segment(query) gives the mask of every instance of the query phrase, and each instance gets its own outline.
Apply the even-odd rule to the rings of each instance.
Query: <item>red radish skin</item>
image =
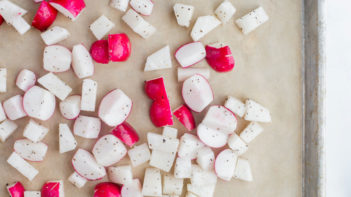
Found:
[[[59,5],[62,7],[66,10],[67,13],[68,11],[73,18],[72,19],[72,20],[76,19],[82,11],[86,6],[84,0],[51,0],[50,3],[54,8],[56,6],[52,4],[56,4]]]
[[[20,182],[18,182],[14,183],[14,184],[7,187],[8,193],[9,193],[11,197],[24,197],[25,188],[23,186]]]
[[[127,122],[123,122],[123,123],[119,125],[112,130],[112,134],[116,136],[118,138],[125,144],[130,147],[131,147],[136,143],[139,141],[139,136],[135,129],[128,123]]]
[[[45,31],[55,20],[57,15],[57,10],[50,5],[47,1],[42,1],[32,22],[32,26],[36,28],[41,31]]]
[[[4,21],[3,17],[0,15],[0,24],[1,26]]]
[[[188,131],[193,131],[191,130],[195,129],[196,125],[194,118],[190,110],[186,105],[183,105],[181,106],[173,112],[173,114],[183,125]]]
[[[58,182],[46,182],[42,187],[41,192],[41,196],[44,197],[60,197],[63,195],[60,192],[60,191],[62,188],[62,182],[56,181]]]
[[[93,43],[90,49],[90,53],[93,59],[98,63],[104,64],[108,64],[109,62],[108,42],[107,40],[106,40],[98,40]]]
[[[173,120],[169,102],[167,101],[169,100],[162,100],[158,101],[154,101],[151,106],[150,111],[150,118],[152,122],[156,127],[160,127],[170,125],[168,126],[173,125]]]
[[[119,186],[116,184],[109,182],[103,182],[96,185],[94,191],[94,197],[121,197],[120,190]]]
[[[225,46],[218,48],[211,46],[208,45],[205,47],[206,51],[206,59],[208,63],[215,71],[220,72],[228,72],[234,69],[235,63],[232,53],[229,46]]]
[[[145,81],[144,89],[149,98],[156,101],[160,100],[164,100],[164,99],[168,100],[166,91],[164,82],[163,77],[162,77],[151,80]]]
[[[119,34],[110,34],[108,37],[109,57],[112,62],[117,62],[126,61],[129,57],[131,53],[131,44],[129,39],[127,35],[123,33]]]

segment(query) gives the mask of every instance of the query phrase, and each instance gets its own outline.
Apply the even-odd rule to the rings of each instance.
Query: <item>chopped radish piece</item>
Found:
[[[142,193],[145,196],[162,196],[162,183],[160,170],[153,168],[146,168],[144,178]]]
[[[16,95],[4,101],[3,106],[5,112],[7,116],[10,120],[16,120],[24,117],[27,115],[24,110],[23,107],[23,99],[21,95]]]
[[[3,17],[0,15],[0,25],[2,25],[4,21]]]
[[[74,46],[73,47],[72,54],[73,58],[72,65],[74,71],[78,78],[82,79],[93,75],[94,71],[94,64],[89,52],[82,44],[78,44]]]
[[[215,185],[217,182],[217,178],[216,174],[212,171],[208,171],[204,170],[198,166],[197,165],[193,165],[192,167],[191,184],[194,185],[198,186]]]
[[[62,46],[58,45],[53,45],[45,47],[44,52],[43,61],[43,65],[44,69],[50,72],[63,72],[69,70],[71,66],[72,59],[72,55],[70,51],[66,48]]]
[[[59,180],[60,181],[50,181],[43,184],[41,191],[41,196],[44,197],[64,197],[64,186],[63,181]]]
[[[101,122],[99,118],[80,115],[79,115],[77,119],[75,121],[73,128],[74,134],[81,137],[90,139],[94,139],[97,138],[100,132],[101,128]]]
[[[0,13],[1,15],[7,23],[11,23],[11,22],[13,19],[14,18],[25,15],[27,12],[28,11],[24,9],[15,4],[10,1],[6,0],[2,0],[4,1],[0,1]]]
[[[69,86],[53,73],[49,73],[43,76],[38,79],[38,83],[47,89],[58,98],[62,101],[63,100],[71,93],[72,89],[70,86]]]
[[[111,0],[110,5],[112,7],[123,12],[125,12],[127,10],[129,2],[129,0]]]
[[[179,179],[174,177],[174,176],[169,174],[165,174],[163,180],[163,192],[164,194],[175,195],[181,195],[183,190],[183,179]]]
[[[177,152],[179,144],[179,140],[177,138],[173,138],[165,137],[156,133],[148,132],[147,136],[148,144],[150,149],[155,150],[172,153],[173,151],[173,153]]]
[[[167,126],[163,128],[163,133],[161,134],[165,137],[172,138],[177,138],[178,130],[176,128],[168,127]]]
[[[215,130],[223,132],[225,134],[232,134],[236,128],[237,126],[237,120],[233,112],[223,106],[217,105],[213,106],[211,106],[208,110],[202,122],[202,124],[203,124]]]
[[[204,147],[198,150],[197,159],[196,161],[199,166],[203,169],[205,170],[209,170],[213,169],[214,165],[214,162],[215,158],[214,153],[211,148],[207,147]]]
[[[148,147],[146,143],[136,146],[128,151],[128,155],[132,164],[133,167],[139,166],[140,165],[148,161],[149,161],[150,157],[150,152]]]
[[[121,195],[124,197],[143,197],[141,189],[141,185],[139,179],[135,179],[131,182],[123,184],[123,185],[121,189]]]
[[[244,119],[248,121],[267,122],[271,122],[271,116],[269,110],[258,103],[250,99],[247,99],[245,103],[246,111]]]
[[[203,76],[196,74],[184,81],[182,89],[182,95],[185,102],[187,106],[191,109],[196,112],[200,112],[204,110],[213,100],[214,97],[212,89],[209,83]]]
[[[237,26],[241,29],[244,34],[247,34],[251,32],[257,28],[261,25],[269,20],[269,18],[267,14],[263,8],[261,7],[259,7],[245,15],[238,19],[236,21]]]
[[[149,165],[153,167],[157,168],[163,171],[168,172],[170,171],[172,167],[176,156],[176,152],[166,152],[158,150],[153,150],[151,156]]]
[[[77,172],[73,172],[68,179],[69,181],[70,182],[78,188],[82,188],[86,183],[87,181],[84,177],[80,176]]]
[[[30,142],[32,141],[25,139],[21,139],[23,140],[19,140],[15,141],[14,146],[14,151],[19,155],[26,160],[36,162],[43,161],[45,156],[47,152],[48,146],[44,143],[40,142],[36,143]]]
[[[109,135],[102,136],[96,143],[93,148],[92,152],[98,164],[100,164],[104,166],[110,166],[118,162],[127,154],[127,150],[123,143],[115,136],[111,134],[107,134]]]
[[[10,195],[10,197],[24,197],[25,188],[23,186],[20,182],[17,182],[11,185],[7,186],[7,190]]]
[[[209,147],[218,148],[225,146],[227,142],[228,136],[228,135],[221,131],[216,129],[217,128],[208,127],[202,123],[198,125],[197,130],[197,134],[200,140]]]
[[[196,125],[194,118],[190,110],[187,106],[183,105],[182,105],[176,109],[173,113],[173,114],[183,125],[188,131],[193,131],[191,130],[195,129]]]
[[[178,3],[176,3],[173,7],[174,12],[177,20],[178,25],[186,27],[189,27],[190,23],[194,10],[194,6]]]
[[[47,1],[42,1],[36,13],[32,22],[32,26],[36,28],[41,31],[44,31],[51,26],[51,24],[55,21],[57,14],[57,10],[50,5]]]
[[[196,136],[186,133],[180,138],[180,143],[178,151],[178,156],[182,158],[186,158],[195,159],[197,156],[198,150],[204,146],[204,145]]]
[[[247,143],[249,143],[255,139],[259,134],[263,132],[263,128],[262,127],[259,123],[255,122],[251,122],[240,134],[240,138],[246,142]]]
[[[159,100],[168,99],[167,96],[166,90],[163,77],[160,77],[158,78],[146,81],[145,82],[144,89],[149,98],[153,100]]]
[[[156,127],[160,127],[169,125],[173,125],[173,119],[171,110],[170,105],[168,100],[159,100],[153,102],[150,109],[150,118],[152,122]]]
[[[181,46],[177,49],[175,53],[175,57],[179,63],[183,68],[186,68],[191,66],[199,62],[206,57],[206,51],[204,45],[200,42],[191,42]]]
[[[208,63],[215,71],[220,72],[226,72],[230,71],[234,68],[235,62],[234,58],[233,58],[231,50],[229,46],[223,46],[223,44],[220,44],[220,46],[208,45],[206,47],[206,59]]]
[[[121,197],[120,192],[120,187],[116,184],[108,182],[103,182],[98,184],[97,184],[94,189],[94,197]]]
[[[97,163],[92,154],[87,151],[83,149],[78,149],[72,159],[72,163],[73,167],[78,174],[88,180],[98,180],[103,178],[106,174],[105,168]]]
[[[125,166],[109,167],[108,170],[108,176],[110,181],[114,183],[123,185],[127,183],[129,183],[133,181],[132,167],[129,165],[123,165]]]
[[[156,31],[155,27],[154,27],[150,24],[137,13],[134,10],[130,9],[129,9],[126,14],[122,17],[122,19],[134,32],[138,34],[142,37],[146,39],[153,35]]]
[[[7,90],[7,69],[5,68],[0,68],[0,92],[6,92]]]
[[[41,197],[41,192],[39,191],[25,191],[24,193],[24,197]]]
[[[248,146],[238,135],[234,133],[228,139],[228,146],[239,156],[243,154],[248,150]]]
[[[233,151],[229,149],[226,149],[224,150],[218,154],[215,163],[215,170],[218,177],[226,181],[230,181],[234,174],[236,164],[237,160],[237,156]]]
[[[97,90],[98,86],[97,82],[91,79],[84,79],[83,81],[82,88],[82,92],[81,101],[80,110],[85,111],[89,111],[94,112],[95,110],[96,102]]]
[[[77,118],[80,113],[81,99],[82,98],[78,95],[73,95],[75,96],[70,96],[65,99],[66,100],[61,101],[59,105],[61,114],[64,118],[71,120]]]
[[[164,69],[170,68],[172,67],[172,63],[170,54],[170,50],[169,45],[166,45],[166,46],[160,49],[149,56],[147,58],[145,66],[144,71],[150,71]]]
[[[131,44],[129,39],[127,35],[123,33],[119,34],[110,34],[108,37],[109,57],[109,59],[113,62],[117,62],[126,61],[129,57],[131,53]]]
[[[195,193],[188,192],[186,193],[186,197],[200,197],[194,194]]]
[[[235,170],[234,174],[234,178],[237,179],[244,181],[250,182],[254,180],[253,179],[250,165],[248,160],[247,159],[239,158],[238,159]]]
[[[228,96],[225,102],[224,106],[230,110],[238,116],[241,117],[243,117],[246,111],[245,104],[238,99],[230,96]]]
[[[202,16],[198,17],[195,23],[191,32],[191,36],[194,41],[198,41],[199,40],[211,31],[220,25],[222,23],[214,16],[209,15],[207,16]]]
[[[187,184],[187,191],[193,193],[197,196],[202,197],[213,197],[214,195],[215,190],[216,186],[215,184],[211,185],[201,186],[203,185],[199,186],[191,184]]]
[[[116,89],[111,91],[105,95],[100,103],[98,114],[102,121],[106,123],[109,126],[116,126],[124,122],[130,113],[132,109],[132,102],[130,98],[121,90],[120,89]]]
[[[5,142],[6,140],[17,128],[18,127],[16,123],[10,120],[6,120],[0,123],[0,138],[1,142]]]
[[[25,127],[24,129],[23,136],[35,143],[36,143],[42,140],[45,136],[48,133],[49,129],[45,127],[31,119],[30,119],[28,123]]]
[[[0,122],[4,121],[4,119],[5,121],[7,117],[6,116],[5,112],[3,108],[3,106],[0,102]]]
[[[174,171],[174,176],[177,178],[190,178],[191,176],[192,168],[191,159],[189,158],[182,158],[178,157],[176,160]]]
[[[36,3],[38,3],[44,1],[42,0],[32,0]]]
[[[108,64],[109,62],[109,56],[108,45],[108,41],[106,40],[100,40],[96,41],[92,44],[90,49],[90,53],[93,59],[98,63],[104,64]]]
[[[22,69],[17,76],[16,81],[16,86],[21,89],[21,90],[26,91],[30,88],[34,86],[36,82],[36,75],[31,71],[26,69]]]
[[[227,0],[224,0],[217,8],[215,11],[216,16],[221,20],[223,24],[229,21],[235,13],[236,12],[236,8],[232,5],[232,3]]]
[[[210,77],[210,70],[207,68],[183,68],[179,67],[178,70],[177,74],[178,76],[178,82],[182,82],[188,78],[196,74],[203,75],[201,76],[205,77],[208,81]]]
[[[112,130],[112,134],[116,136],[118,138],[125,144],[130,147],[130,148],[134,146],[134,144],[138,142],[139,140],[139,136],[138,134],[132,126],[126,122],[123,122],[123,123],[117,126]]]
[[[41,37],[47,46],[48,45],[52,45],[62,41],[66,39],[70,36],[70,34],[67,29],[57,26],[55,26],[51,28],[42,33],[41,32]]]
[[[24,176],[29,180],[32,181],[39,172],[31,165],[20,156],[16,153],[14,151],[7,160],[8,165],[9,164]]]
[[[146,15],[147,16],[151,15],[153,8],[154,5],[153,4],[152,0],[131,0],[130,3],[131,6],[134,10],[142,15]]]
[[[31,27],[23,17],[17,16],[16,18],[15,16],[9,24],[13,26],[19,34],[23,35],[24,34],[29,30],[30,30],[30,26]]]
[[[52,6],[65,16],[69,18],[73,21],[75,21],[81,13],[86,6],[84,0],[51,0],[50,3],[51,7]]]
[[[94,35],[98,40],[102,39],[115,25],[112,21],[109,20],[106,16],[102,15],[97,19],[90,25],[90,29]]]
[[[59,151],[61,154],[67,152],[71,151],[75,149],[77,145],[77,142],[72,133],[70,129],[67,124],[60,123],[59,126]]]

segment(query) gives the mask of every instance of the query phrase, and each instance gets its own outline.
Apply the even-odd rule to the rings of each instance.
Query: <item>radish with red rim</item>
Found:
[[[237,161],[237,155],[230,149],[225,149],[218,154],[215,161],[215,171],[218,177],[226,181],[230,181],[234,174],[235,169]]]
[[[73,21],[75,21],[81,13],[86,6],[84,0],[52,0],[49,2],[51,6],[52,6],[65,16],[69,18]]]
[[[55,21],[57,14],[57,10],[53,7],[46,1],[42,1],[36,13],[32,22],[32,26],[36,28],[41,31],[44,31],[51,26],[51,24]]]
[[[228,96],[225,102],[224,106],[230,110],[238,116],[242,118],[244,115],[246,111],[246,108],[244,103],[238,99],[230,96]]]
[[[116,25],[106,17],[107,16],[102,15],[92,23],[89,27],[92,32],[97,39],[100,40]]]
[[[85,47],[83,44],[78,44],[73,46],[72,55],[72,66],[73,70],[77,77],[81,79],[84,78],[92,76],[94,72],[94,64],[91,56],[89,52]]]
[[[227,134],[226,134],[222,131],[207,126],[202,123],[198,125],[197,130],[197,135],[202,142],[208,146],[214,148],[219,148],[225,146],[227,142],[228,136]]]
[[[135,129],[128,123],[127,122],[123,122],[123,123],[117,126],[112,130],[112,134],[116,136],[118,138],[126,145],[130,147],[133,147],[135,143],[137,143],[139,140],[139,136]]]
[[[97,41],[96,41],[92,44],[90,49],[90,53],[93,59],[98,63],[104,64],[108,64],[109,62],[109,56],[108,41],[106,40],[99,40]]]
[[[120,191],[120,187],[116,184],[109,182],[103,182],[98,184],[97,184],[94,189],[94,197],[121,197]]]
[[[48,147],[45,143],[39,142],[35,143],[29,140],[25,139],[20,139],[22,140],[16,140],[14,144],[14,151],[24,159],[29,161],[38,162],[43,161],[48,149]]]
[[[199,62],[205,58],[206,56],[206,51],[204,45],[200,42],[191,42],[181,46],[177,49],[175,53],[175,57],[180,65],[184,68],[190,67],[191,66]]]
[[[60,102],[59,106],[61,114],[65,119],[72,120],[78,117],[80,113],[81,98],[82,97],[78,95],[74,95],[68,97],[64,100]]]
[[[173,119],[171,110],[170,105],[168,100],[159,100],[153,102],[150,108],[150,118],[153,124],[157,127],[161,127],[169,125],[173,125]]]
[[[50,181],[43,184],[41,191],[41,196],[44,197],[64,197],[64,188],[63,181],[59,180],[57,181]]]
[[[4,121],[0,123],[0,140],[1,142],[5,142],[8,137],[14,133],[14,132],[17,128],[18,127],[16,123],[10,120],[6,120],[8,119],[4,120]]]
[[[21,95],[16,95],[6,100],[3,104],[3,108],[5,112],[8,119],[12,120],[16,120],[24,117],[28,115],[26,113],[24,110],[22,105],[23,101],[23,99]]]
[[[64,72],[69,70],[71,66],[72,60],[72,55],[70,50],[69,50],[65,47],[58,45],[53,45],[49,46],[46,46],[44,50],[43,61],[43,68],[48,71],[51,72]]]
[[[36,82],[36,77],[35,73],[27,69],[22,69],[18,74],[16,80],[16,86],[21,89],[21,90],[26,91],[30,88],[34,86]]]
[[[207,62],[215,71],[220,72],[227,72],[232,71],[235,65],[235,61],[231,51],[230,47],[226,45],[224,47],[223,44],[219,46],[212,45],[208,45],[205,47],[206,51],[206,58]]]
[[[153,100],[168,100],[165,86],[163,77],[159,77],[154,79],[145,81],[144,89],[148,97]]]
[[[101,165],[97,163],[93,155],[89,152],[83,149],[78,149],[72,159],[72,164],[75,171],[81,176],[91,181],[96,180],[102,179],[106,174],[106,172],[105,168]]]
[[[9,185],[6,187],[8,192],[10,195],[10,197],[24,197],[24,195],[25,189],[21,183],[22,182],[16,182],[13,184]]]
[[[115,62],[117,62],[126,61],[129,57],[131,53],[131,44],[129,38],[126,34],[122,33],[120,34],[112,34],[108,35],[108,41],[109,53],[109,57],[110,61]]]
[[[101,122],[99,118],[87,116],[79,115],[77,119],[76,119],[73,127],[73,131],[75,135],[79,136],[84,138],[93,139],[97,138],[100,132],[101,128]]]
[[[183,125],[188,131],[192,131],[196,126],[195,120],[190,110],[187,106],[183,105],[182,105],[176,109],[173,113],[173,114]]]
[[[70,34],[67,29],[57,26],[55,26],[51,28],[42,33],[41,32],[41,37],[45,44],[48,45],[52,45],[62,41],[66,39],[70,36]]]
[[[20,156],[17,153],[13,152],[9,157],[7,160],[7,163],[13,167],[30,181],[32,181],[36,176],[39,172],[31,165]]]

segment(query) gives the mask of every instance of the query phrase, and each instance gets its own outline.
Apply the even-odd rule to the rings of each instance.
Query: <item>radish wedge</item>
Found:
[[[205,47],[206,51],[206,59],[208,63],[215,71],[220,72],[228,72],[232,70],[233,70],[235,63],[231,50],[229,46],[222,46],[222,45],[218,47],[209,45],[208,45]]]
[[[107,40],[99,40],[97,41],[96,41],[92,44],[90,49],[90,53],[92,57],[95,61],[95,62],[103,64],[108,64],[109,62],[108,42]]]
[[[245,103],[246,111],[245,116],[245,120],[250,121],[265,122],[263,123],[271,122],[271,117],[270,113],[268,109],[264,107],[260,104],[250,99],[247,99]]]
[[[269,20],[269,18],[267,14],[263,8],[261,7],[259,7],[245,15],[238,19],[236,21],[237,26],[241,29],[244,34],[247,34],[251,32]]]
[[[70,69],[72,60],[72,55],[70,51],[66,48],[62,46],[58,45],[53,45],[45,47],[44,52],[43,61],[43,65],[44,69],[50,72],[64,72]]]
[[[51,28],[42,33],[41,32],[41,37],[46,45],[52,45],[62,41],[66,39],[70,36],[70,34],[67,29],[57,26],[55,26]]]
[[[86,6],[84,0],[51,0],[50,3],[51,7],[52,6],[65,16],[69,18],[73,21],[75,21],[81,13]]]
[[[109,135],[102,136],[96,143],[93,148],[92,152],[98,164],[100,164],[104,166],[110,166],[118,162],[127,154],[127,150],[122,142],[115,136],[111,134],[107,134]]]
[[[230,181],[234,174],[235,169],[237,161],[237,156],[233,151],[229,149],[226,149],[224,150],[218,154],[215,163],[215,171],[218,177],[226,181]]]
[[[10,195],[10,197],[24,197],[25,188],[23,186],[20,182],[16,182],[16,183],[10,185],[6,187],[8,192]]]
[[[192,110],[196,112],[200,112],[204,110],[213,100],[214,97],[212,89],[209,83],[203,76],[196,74],[184,81],[182,89],[182,95],[185,102],[188,107]]]
[[[60,181],[50,181],[43,184],[41,191],[41,196],[44,197],[64,197],[64,186],[63,181],[59,180]]]
[[[131,182],[123,184],[122,188],[121,189],[121,195],[124,197],[143,197],[141,189],[141,184],[139,180],[139,179],[135,179]]]
[[[146,162],[150,159],[150,151],[146,143],[136,146],[128,151],[128,155],[130,159],[132,166],[135,167],[140,165]]]
[[[26,91],[30,88],[34,86],[36,82],[36,75],[31,71],[26,69],[22,69],[17,76],[16,81],[16,86],[21,89],[21,90]]]
[[[91,79],[85,79],[83,80],[82,89],[82,93],[80,105],[80,110],[85,111],[89,111],[94,112],[95,110],[96,102],[97,90],[98,86],[97,82]]]
[[[5,68],[0,68],[0,92],[6,92],[7,88],[7,69]]]
[[[198,150],[197,159],[196,161],[199,166],[204,170],[212,170],[214,166],[214,162],[215,158],[214,153],[211,148],[208,147],[204,147]]]
[[[90,29],[94,35],[98,40],[101,40],[115,25],[113,22],[109,20],[106,16],[102,15],[97,19],[90,25]]]
[[[158,78],[146,81],[145,82],[144,89],[149,98],[153,100],[162,100],[166,99],[168,100],[165,86],[163,77],[160,77]]]
[[[223,132],[218,130],[214,128],[208,127],[202,123],[198,125],[197,130],[197,134],[200,140],[209,147],[218,148],[225,146],[227,142],[228,136],[228,135]]]
[[[184,68],[178,67],[177,73],[178,77],[178,82],[182,82],[188,78],[196,74],[203,75],[201,76],[205,77],[208,81],[210,77],[210,70],[207,68]]]
[[[36,143],[30,142],[32,141],[25,139],[21,139],[23,140],[19,140],[15,141],[14,146],[14,151],[19,155],[26,160],[30,161],[37,162],[43,161],[45,156],[47,152],[48,146],[44,143],[40,142]]]
[[[228,146],[239,156],[245,153],[248,149],[248,145],[235,133],[228,138]]]
[[[179,179],[174,177],[174,176],[169,174],[165,174],[163,177],[163,192],[164,194],[173,195],[181,195],[183,190],[183,179]]]
[[[24,176],[29,180],[32,181],[39,172],[31,165],[27,162],[20,156],[17,153],[13,152],[7,160],[8,165],[9,164]]]
[[[71,120],[77,118],[80,113],[81,98],[82,97],[78,95],[74,95],[68,97],[64,100],[60,102],[59,106],[61,114],[65,119]]]
[[[110,61],[114,62],[118,62],[125,61],[128,59],[131,53],[131,44],[129,38],[126,34],[122,33],[123,34],[110,34],[108,37],[109,57]]]
[[[58,98],[62,101],[63,100],[72,92],[72,88],[69,86],[67,84],[54,74],[53,73],[49,73],[43,76],[38,79],[38,83],[47,89]]]
[[[126,13],[122,18],[122,19],[134,32],[138,34],[145,39],[151,37],[156,31],[155,27],[154,27],[150,24],[137,13],[134,10],[130,9],[126,12]]]
[[[152,0],[131,0],[130,3],[131,6],[134,10],[142,15],[146,15],[147,16],[151,15],[153,8],[153,4]]]
[[[149,56],[147,58],[145,66],[144,71],[150,71],[164,69],[170,68],[172,67],[172,63],[170,54],[170,50],[169,45],[166,45],[166,46],[160,49]]]
[[[51,24],[55,21],[57,14],[57,10],[50,5],[47,1],[42,1],[36,13],[32,22],[32,26],[36,28],[41,31],[44,31],[51,26]]]
[[[237,179],[244,181],[250,182],[254,180],[253,179],[250,164],[248,160],[239,157],[238,159],[234,173],[234,178]]]
[[[122,166],[110,167],[108,169],[108,176],[110,181],[114,183],[124,185],[124,184],[132,182],[133,179],[132,168],[130,165],[126,165]]]
[[[78,174],[88,180],[98,180],[103,178],[106,174],[105,168],[97,163],[92,154],[87,151],[83,149],[78,149],[72,159],[72,163],[73,167]]]
[[[176,109],[173,113],[173,114],[183,125],[188,131],[193,131],[191,130],[195,129],[196,125],[194,118],[191,112],[187,106],[183,105],[182,105]]]
[[[254,140],[257,136],[263,132],[263,128],[259,123],[255,122],[251,122],[240,134],[240,138],[246,142],[247,143],[249,143]]]
[[[173,119],[171,110],[170,105],[168,100],[161,100],[157,101],[154,101],[151,106],[150,109],[150,118],[153,124],[157,127],[161,127],[169,125],[173,125]]]
[[[31,119],[25,127],[24,129],[23,136],[35,143],[39,142],[45,137],[49,130],[48,128],[38,123]]]
[[[207,16],[202,16],[198,17],[195,23],[191,32],[191,36],[194,41],[198,41],[199,40],[211,31],[220,25],[222,23],[214,16],[209,15]]]
[[[100,132],[101,128],[101,122],[99,118],[80,115],[79,115],[77,119],[75,121],[73,128],[74,134],[81,137],[89,139],[93,139],[97,138]]]
[[[59,151],[61,154],[67,152],[74,150],[77,146],[77,142],[72,133],[70,129],[67,124],[60,123],[59,126]]]
[[[116,136],[118,138],[125,144],[130,147],[133,147],[135,143],[137,143],[139,140],[139,136],[135,129],[129,124],[127,122],[123,122],[123,123],[117,126],[112,130],[112,134]]]
[[[3,108],[7,116],[10,120],[16,120],[24,117],[27,115],[23,108],[23,99],[21,95],[16,95],[6,100],[3,104]]]
[[[204,45],[200,42],[191,42],[181,46],[177,49],[175,53],[175,57],[180,65],[184,68],[190,67],[191,66],[199,62],[205,58],[206,56],[206,51]]]
[[[84,177],[80,176],[77,172],[73,172],[68,179],[69,183],[70,182],[78,188],[82,188],[86,183],[87,181]]]
[[[192,16],[194,12],[194,6],[178,3],[176,3],[173,7],[174,13],[176,17],[178,25],[186,27],[189,27]]]
[[[242,118],[244,115],[246,111],[246,109],[245,104],[238,99],[230,96],[228,96],[225,102],[224,106],[230,110],[238,116]]]
[[[204,146],[204,144],[195,136],[191,134],[185,133],[180,139],[180,143],[178,151],[178,156],[182,158],[196,159],[198,152],[198,150]]]
[[[225,0],[216,8],[215,12],[216,16],[221,20],[223,24],[227,22],[232,18],[236,11],[235,7],[234,7],[230,1],[226,0]]]
[[[82,79],[93,75],[94,71],[94,64],[89,52],[82,44],[78,44],[73,46],[72,55],[73,59],[72,64],[73,69],[78,78]]]
[[[8,137],[13,134],[13,133],[17,128],[18,127],[16,123],[10,120],[6,120],[0,123],[0,140],[1,142],[5,142]]]
[[[111,0],[110,2],[110,6],[114,8],[123,12],[125,12],[127,10],[129,2],[129,0]]]
[[[237,120],[233,112],[223,106],[218,105],[216,106],[211,106],[208,110],[201,124],[206,125],[206,126],[215,130],[223,132],[225,134],[232,134],[236,128],[237,126]]]
[[[116,184],[109,182],[103,182],[98,184],[97,184],[94,189],[94,197],[121,197],[120,192],[120,187]]]
[[[153,168],[146,168],[144,178],[142,193],[145,196],[162,196],[162,182],[160,170]]]

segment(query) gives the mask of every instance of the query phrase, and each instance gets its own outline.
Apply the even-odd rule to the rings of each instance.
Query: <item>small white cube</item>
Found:
[[[6,119],[6,115],[2,105],[0,102],[0,122],[4,121]]]
[[[3,108],[9,120],[16,120],[24,117],[27,116],[27,115],[23,108],[23,97],[20,95],[16,95],[6,100],[3,104]]]
[[[89,111],[93,112],[95,111],[96,101],[97,91],[98,85],[96,81],[89,79],[84,79],[83,82],[82,87],[81,104],[81,108],[79,108],[83,111]]]
[[[94,35],[98,40],[100,40],[116,25],[111,21],[106,17],[107,16],[102,15],[90,25],[90,29]]]
[[[247,143],[249,143],[255,139],[259,134],[263,132],[263,128],[262,127],[259,123],[255,122],[251,122],[240,134],[240,138]]]
[[[125,166],[109,167],[108,170],[108,176],[110,181],[114,183],[124,185],[125,183],[129,183],[133,181],[132,167],[129,165],[123,165]]]
[[[160,170],[155,168],[146,168],[143,185],[142,194],[145,196],[150,196],[161,197],[162,195],[162,183]]]
[[[16,153],[14,152],[13,152],[8,159],[7,162],[9,164],[18,171],[29,180],[32,181],[39,172],[31,165]]]
[[[183,188],[183,179],[179,179],[174,177],[174,176],[169,174],[165,174],[164,176],[163,183],[163,192],[164,194],[173,195],[178,195],[178,196],[182,194]]]
[[[238,99],[230,96],[226,99],[224,106],[240,117],[242,118],[244,115],[246,111],[246,108],[244,103]]]
[[[81,188],[86,184],[87,180],[78,174],[79,173],[73,172],[68,179],[69,181],[70,182],[78,188]]]
[[[173,153],[169,152],[165,152],[157,150],[153,150],[151,156],[149,165],[159,169],[166,172],[169,172],[173,165],[175,158],[176,154],[174,151]]]
[[[45,137],[49,130],[48,128],[44,127],[44,126],[39,124],[33,120],[31,118],[28,123],[24,129],[23,136],[35,143],[39,142],[40,141]]]
[[[40,84],[47,89],[58,98],[61,100],[63,100],[71,93],[72,89],[70,86],[69,86],[58,77],[52,73],[49,73],[43,76],[38,79],[38,83]]]
[[[241,29],[244,34],[247,34],[251,32],[269,20],[269,18],[265,11],[262,7],[259,7],[245,15],[238,19],[236,21],[237,26]]]
[[[0,138],[1,142],[5,142],[6,140],[17,128],[18,127],[17,124],[10,120],[6,120],[1,123],[0,124]]]
[[[176,128],[168,127],[167,126],[163,128],[163,133],[161,134],[165,137],[173,138],[177,138],[178,130]]]
[[[0,68],[0,92],[6,92],[7,90],[7,69],[5,68]]]
[[[235,7],[227,0],[225,0],[219,5],[215,11],[216,16],[221,20],[223,24],[229,21],[235,13],[236,11]]]
[[[147,144],[146,143],[136,146],[128,151],[128,154],[133,167],[135,167],[147,162],[150,158],[150,151]]]
[[[62,41],[66,39],[70,36],[70,34],[67,29],[58,26],[54,26],[42,33],[41,32],[41,37],[47,46],[48,45],[52,45]]]
[[[251,182],[253,179],[250,165],[248,160],[243,158],[240,158],[239,156],[234,173],[234,178],[237,179],[244,181]]]
[[[39,191],[25,191],[24,193],[24,197],[41,197],[41,192]]]
[[[248,149],[248,145],[235,133],[233,133],[228,139],[228,145],[238,156],[244,154]]]
[[[127,10],[129,2],[129,0],[111,0],[110,5],[112,7],[123,12],[125,12]]]

